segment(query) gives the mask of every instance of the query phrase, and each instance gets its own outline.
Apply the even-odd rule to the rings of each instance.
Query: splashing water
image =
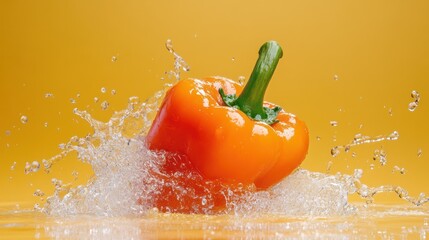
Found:
[[[77,214],[86,214],[104,216],[123,216],[147,214],[154,211],[171,212],[185,212],[210,214],[223,213],[231,213],[249,215],[262,213],[267,214],[281,214],[295,216],[314,216],[345,215],[355,212],[356,208],[348,202],[348,195],[357,194],[370,203],[375,195],[384,192],[393,192],[403,199],[416,205],[421,205],[429,201],[428,197],[423,194],[416,198],[410,197],[404,188],[396,186],[383,186],[372,188],[360,182],[363,171],[357,168],[353,175],[338,174],[333,175],[311,172],[303,169],[299,169],[271,189],[264,191],[256,191],[253,185],[232,188],[215,181],[204,181],[198,173],[187,170],[187,163],[182,161],[179,156],[169,157],[177,160],[176,164],[183,171],[167,172],[161,168],[171,153],[150,151],[146,148],[145,137],[155,116],[167,88],[180,79],[180,70],[189,71],[189,65],[174,51],[171,40],[167,40],[166,49],[173,54],[175,61],[174,70],[166,73],[171,81],[165,84],[166,88],[158,92],[142,103],[138,97],[129,97],[127,108],[114,114],[108,122],[101,122],[92,117],[88,112],[76,108],[72,111],[87,122],[93,128],[93,134],[81,138],[74,136],[66,143],[61,145],[62,152],[52,158],[41,160],[45,172],[49,172],[52,166],[71,153],[77,153],[78,159],[91,165],[95,175],[84,185],[72,187],[70,183],[64,183],[59,179],[52,179],[54,194],[46,199],[46,204],[42,207],[36,205],[35,209],[56,216],[67,216]],[[357,145],[382,141],[394,141],[400,137],[397,131],[385,136],[371,137],[357,134],[351,143],[334,147],[331,151],[332,156],[337,156],[343,150],[347,152],[353,147]],[[173,198],[194,203],[192,209],[187,209],[180,204],[159,209],[153,208],[158,197]],[[226,209],[217,211],[214,207],[219,195],[225,200]],[[37,171],[41,166],[28,163],[28,172]],[[39,189],[33,194],[44,197],[44,191]],[[102,87],[101,92],[105,93],[106,89]],[[212,195],[215,188],[217,195]],[[96,103],[99,98],[93,98]],[[170,189],[165,193],[164,188]],[[378,158],[382,155],[379,151]]]

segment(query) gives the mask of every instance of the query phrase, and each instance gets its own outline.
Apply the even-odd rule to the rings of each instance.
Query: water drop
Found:
[[[37,161],[33,161],[31,165],[31,171],[33,172],[37,172],[40,168],[40,163]]]
[[[13,162],[12,166],[10,168],[12,171],[15,170],[16,164],[18,163],[14,162]]]
[[[418,92],[415,90],[414,89],[411,93],[411,97],[416,101],[419,102],[420,100],[420,96],[419,92]]]
[[[422,155],[422,150],[420,147],[417,152],[417,157],[421,157]]]
[[[411,93],[411,97],[412,97],[414,101],[410,103],[409,102],[408,109],[409,111],[414,112],[417,107],[419,103],[420,99],[420,94],[415,90],[414,89]]]
[[[416,107],[417,109],[418,104],[415,102],[411,102],[410,104],[409,102],[408,109],[408,110],[412,112],[415,111]]]
[[[336,121],[330,121],[330,125],[334,127],[338,126],[338,122]]]
[[[246,78],[243,76],[239,76],[238,79],[238,83],[243,86],[245,83]]]
[[[46,98],[50,98],[54,96],[52,93],[45,93],[44,97]]]
[[[321,137],[320,136],[316,136],[316,140],[319,141],[321,140]]]
[[[333,78],[336,82],[337,81],[339,80],[339,76],[335,74]]]
[[[28,162],[27,161],[25,165],[24,172],[25,174],[29,174],[31,171],[31,164]]]
[[[390,140],[397,140],[399,137],[399,133],[396,131],[393,132],[385,139]]]
[[[354,172],[354,176],[357,180],[358,179],[362,178],[363,174],[363,170],[361,169],[355,169]]]
[[[330,171],[333,164],[332,160],[331,162],[330,160],[327,165],[327,169],[326,169],[328,173]]]
[[[116,95],[116,90],[114,89],[111,90],[111,95]]]
[[[116,62],[118,58],[116,57],[118,56],[112,56],[111,60],[112,62]]]
[[[96,104],[99,100],[99,98],[98,97],[94,97],[94,101]]]
[[[233,63],[235,61],[235,57],[232,57],[231,61],[232,60]]]
[[[35,190],[35,192],[33,194],[33,196],[41,197],[45,195],[44,192],[39,189]]]
[[[28,121],[28,117],[24,115],[22,115],[20,119],[20,120],[22,124],[26,124]]]
[[[207,200],[204,196],[201,201],[201,203],[203,206],[207,204]]]
[[[44,122],[44,127],[48,127],[48,122]]]
[[[106,91],[107,91],[105,87],[103,87],[100,89],[101,93],[106,93]]]
[[[340,152],[339,148],[337,147],[339,146],[336,146],[332,148],[331,151],[331,155],[332,157],[336,157]]]
[[[76,100],[72,98],[70,98],[70,102],[73,104],[77,103],[76,102]]]
[[[101,104],[101,106],[102,110],[106,110],[109,106],[109,102],[105,101],[104,100]]]
[[[165,44],[165,45],[167,49],[170,53],[174,53],[174,51],[172,41],[171,39],[167,39],[166,43]]]
[[[370,164],[370,170],[374,170],[375,166],[374,164]]]
[[[43,158],[42,163],[45,169],[45,172],[49,172],[52,164],[51,162],[45,159],[44,160]]]
[[[395,165],[393,168],[392,173],[399,172],[401,174],[405,174],[405,168],[401,168],[401,167]]]
[[[344,149],[344,150],[346,153],[350,151],[351,146],[350,145],[346,145]]]

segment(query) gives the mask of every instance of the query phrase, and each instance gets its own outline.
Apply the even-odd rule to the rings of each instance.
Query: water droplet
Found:
[[[370,170],[374,170],[375,166],[374,164],[370,164]]]
[[[232,57],[231,61],[232,60],[233,63],[235,61],[235,57]]]
[[[24,115],[22,115],[20,119],[20,120],[22,124],[26,124],[28,121],[28,117]]]
[[[336,82],[337,81],[339,80],[339,76],[335,74],[333,78]]]
[[[109,102],[105,101],[104,100],[101,104],[101,106],[102,110],[106,110],[109,106]]]
[[[355,169],[354,172],[354,176],[357,180],[358,179],[362,178],[363,174],[363,170],[361,169]]]
[[[24,170],[24,173],[27,174],[31,172],[31,164],[28,162],[26,162]]]
[[[395,165],[393,168],[392,173],[399,172],[401,174],[405,174],[405,168],[401,168],[401,167]]]
[[[15,170],[16,164],[18,163],[14,162],[13,163],[10,168],[12,171]]]
[[[415,111],[416,107],[417,109],[418,104],[415,102],[411,102],[410,104],[409,102],[408,109],[408,110],[412,112]]]
[[[415,90],[414,89],[411,93],[411,97],[412,97],[414,101],[410,103],[409,102],[408,109],[409,111],[414,112],[417,107],[419,103],[420,99],[420,94]]]
[[[399,137],[399,133],[397,131],[393,131],[389,136],[388,135],[386,139],[389,140],[397,140]]]
[[[319,141],[321,140],[321,137],[320,136],[316,136],[316,140]]]
[[[330,121],[330,125],[334,127],[338,126],[338,122],[336,121]]]
[[[51,162],[45,159],[44,160],[43,158],[42,163],[44,167],[46,172],[49,172],[52,164]]]
[[[420,96],[419,92],[418,92],[415,90],[414,89],[411,93],[411,97],[416,101],[418,102],[420,100]]]
[[[37,172],[40,168],[40,163],[37,161],[33,161],[31,165],[31,171],[33,172]]]
[[[111,95],[116,95],[116,90],[114,89],[111,90]]]
[[[170,53],[174,53],[174,51],[172,41],[171,39],[167,39],[166,43],[165,44],[165,45],[167,49]]]
[[[41,209],[40,204],[36,203],[36,205],[35,203],[33,209],[36,211],[41,211]]]
[[[389,108],[388,112],[389,116],[393,116],[392,109],[393,108]]]
[[[94,101],[96,104],[99,100],[99,98],[98,97],[94,97]]]
[[[77,103],[76,102],[76,100],[72,98],[70,98],[70,102],[73,104]]]
[[[48,122],[44,122],[44,127],[48,127],[49,123],[48,125]]]
[[[54,96],[52,93],[45,93],[44,97],[46,98],[50,98]]]
[[[112,62],[116,62],[118,60],[117,56],[112,56],[111,60]]]
[[[45,195],[45,193],[39,189],[35,190],[35,192],[33,194],[33,196],[41,197]]]
[[[106,91],[107,91],[105,87],[103,87],[100,89],[101,93],[106,93]]]
[[[350,151],[351,146],[350,145],[346,145],[344,149],[344,150],[346,153]]]
[[[422,150],[420,147],[417,152],[417,157],[421,157],[422,155]]]
[[[238,79],[238,83],[243,86],[245,83],[246,78],[243,76],[239,76]]]
[[[338,155],[340,152],[339,148],[337,147],[339,146],[336,146],[332,148],[331,151],[331,156],[334,157],[338,156]]]
[[[374,150],[373,160],[376,161],[378,160],[382,166],[386,165],[387,161],[387,155],[384,150],[383,150],[378,149]]]
[[[201,203],[203,206],[207,204],[207,200],[204,196],[201,201]]]
[[[327,170],[328,173],[330,171],[333,164],[333,162],[332,161],[328,161],[327,167],[326,171]]]

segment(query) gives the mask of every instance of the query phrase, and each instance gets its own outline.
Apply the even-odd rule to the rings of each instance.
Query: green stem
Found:
[[[283,54],[281,47],[276,41],[269,41],[262,45],[259,51],[259,56],[252,73],[245,87],[239,97],[232,99],[232,96],[226,96],[221,89],[220,92],[226,104],[238,108],[250,117],[256,120],[264,121],[270,124],[275,123],[278,111],[280,111],[279,107],[272,109],[268,109],[263,106],[264,95],[272,76],[279,61]]]

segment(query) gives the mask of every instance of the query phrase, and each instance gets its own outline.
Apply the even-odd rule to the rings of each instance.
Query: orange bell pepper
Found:
[[[294,115],[286,112],[279,107],[263,100],[266,89],[279,60],[282,56],[282,49],[275,41],[265,43],[260,49],[259,57],[249,80],[244,88],[233,81],[222,77],[213,77],[202,79],[187,79],[181,80],[168,91],[145,140],[150,150],[162,150],[179,154],[206,180],[218,180],[225,183],[255,184],[258,189],[266,189],[280,181],[300,165],[307,153],[309,141],[308,131],[306,125]],[[170,171],[174,171],[175,167],[168,164],[168,158],[166,166]]]

